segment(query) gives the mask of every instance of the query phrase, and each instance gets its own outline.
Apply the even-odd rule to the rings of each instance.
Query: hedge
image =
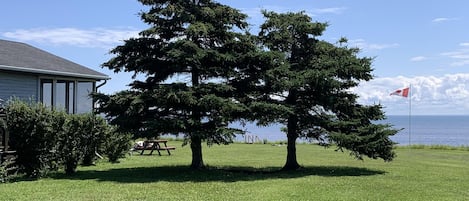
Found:
[[[110,161],[117,161],[119,157],[124,157],[130,146],[130,135],[116,132],[102,117],[92,114],[68,114],[64,112],[47,107],[41,103],[33,102],[27,102],[16,100],[11,100],[6,104],[7,121],[7,125],[10,135],[10,142],[11,148],[17,151],[17,157],[16,162],[20,172],[25,174],[30,177],[40,177],[45,175],[49,172],[58,170],[62,166],[67,174],[73,174],[81,160],[84,165],[90,165],[94,163],[96,151],[101,151],[108,155]]]

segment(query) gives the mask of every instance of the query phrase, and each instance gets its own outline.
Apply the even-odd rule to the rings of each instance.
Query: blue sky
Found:
[[[252,25],[251,31],[256,32],[263,19],[260,10],[264,9],[278,12],[305,11],[316,21],[330,23],[321,39],[334,43],[341,37],[349,38],[349,46],[362,48],[361,56],[374,57],[373,64],[375,79],[369,82],[363,83],[352,91],[360,95],[360,102],[365,104],[380,103],[384,105],[386,113],[391,115],[400,114],[405,115],[409,113],[409,99],[388,95],[394,90],[411,85],[412,114],[417,115],[469,115],[469,15],[469,1],[458,0],[442,1],[431,0],[427,1],[407,1],[403,0],[387,1],[361,0],[357,1],[343,0],[332,1],[328,0],[303,0],[289,1],[267,0],[242,0],[234,1],[224,0],[219,2],[239,9],[250,16],[249,21]],[[24,42],[80,64],[104,73],[113,78],[100,90],[105,93],[112,93],[127,88],[131,74],[122,73],[116,74],[99,66],[113,56],[108,53],[111,48],[122,43],[122,40],[134,36],[148,26],[139,19],[138,12],[148,9],[135,0],[83,0],[79,1],[45,0],[40,1],[16,0],[2,2],[2,11],[0,17],[0,39]]]

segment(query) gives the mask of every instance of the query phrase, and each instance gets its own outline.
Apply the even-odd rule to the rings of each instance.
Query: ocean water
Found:
[[[384,121],[391,124],[396,128],[404,128],[399,133],[391,137],[392,140],[402,145],[409,145],[409,135],[410,137],[410,144],[422,144],[429,145],[436,144],[441,145],[464,146],[469,146],[469,116],[442,116],[437,115],[433,116],[411,116],[409,122],[409,116],[388,116],[388,119]]]
[[[424,116],[417,115],[409,117],[410,116],[388,116],[386,120],[381,121],[381,123],[388,123],[397,129],[403,129],[398,133],[390,138],[400,145],[416,144],[433,145],[469,146],[469,116]],[[281,125],[276,124],[266,127],[258,127],[253,124],[247,124],[244,128],[239,125],[234,125],[247,131],[246,136],[237,136],[236,140],[239,141],[257,141],[255,140],[261,141],[266,140],[271,142],[274,141],[286,141],[287,139],[286,135],[280,131]],[[303,141],[300,138],[299,141]]]

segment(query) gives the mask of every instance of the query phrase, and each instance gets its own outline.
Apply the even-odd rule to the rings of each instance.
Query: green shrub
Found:
[[[58,166],[57,161],[56,149],[57,143],[57,133],[62,132],[65,119],[64,115],[57,115],[61,112],[53,111],[41,104],[32,102],[28,103],[14,100],[9,102],[6,108],[7,118],[7,125],[11,136],[10,139],[12,149],[17,150],[17,157],[16,161],[20,170],[30,177],[39,177],[51,170],[56,170]]]
[[[72,174],[76,172],[76,169],[80,160],[86,165],[90,165],[94,163],[95,157],[95,153],[98,148],[103,142],[106,136],[106,131],[111,130],[109,126],[104,119],[93,114],[74,114],[68,116],[64,126],[64,131],[59,139],[59,153],[61,161],[65,168],[65,172],[68,174]]]
[[[105,138],[105,131],[109,126],[103,117],[97,116],[93,114],[87,114],[86,116],[87,120],[84,124],[83,142],[84,148],[83,152],[84,156],[83,155],[82,165],[88,166],[93,165],[96,159],[96,153],[100,146],[103,142]]]
[[[8,102],[6,109],[7,115],[7,124],[10,134],[11,148],[17,151],[17,163],[20,171],[30,177],[42,177],[50,171],[56,171],[60,165],[63,166],[66,173],[71,175],[75,172],[80,161],[86,165],[90,165],[94,163],[95,159],[95,154],[97,150],[103,151],[108,157],[111,162],[117,162],[118,159],[124,157],[130,148],[131,134],[126,134],[118,133],[116,128],[111,127],[103,118],[92,114],[66,114],[64,111],[52,110],[40,103],[32,102],[28,103],[15,100]]]
[[[106,139],[104,142],[103,150],[105,154],[108,158],[110,162],[118,162],[118,158],[123,158],[129,151],[132,145],[131,143],[132,137],[132,135],[128,133],[123,133],[119,132],[118,133],[116,128],[109,128],[106,133]]]
[[[84,139],[86,136],[88,131],[87,128],[87,117],[84,115],[68,115],[64,125],[64,131],[58,135],[58,148],[59,152],[58,153],[61,163],[63,163],[66,174],[71,174],[75,173],[79,162],[84,154]]]

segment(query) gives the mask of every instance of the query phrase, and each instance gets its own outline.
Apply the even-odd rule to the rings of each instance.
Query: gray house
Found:
[[[93,108],[93,102],[88,95],[99,87],[96,83],[100,81],[104,84],[110,78],[106,75],[47,52],[24,43],[9,41],[0,39],[0,99],[7,100],[13,97],[25,100],[32,99],[44,103],[45,105],[63,109],[69,113],[80,113],[91,112]]]

